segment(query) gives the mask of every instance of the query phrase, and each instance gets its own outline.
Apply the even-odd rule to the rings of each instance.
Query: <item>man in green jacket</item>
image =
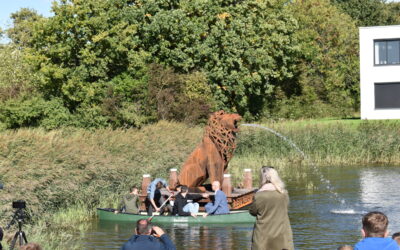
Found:
[[[123,196],[119,205],[118,206],[117,210],[115,210],[115,213],[119,213],[121,211],[125,213],[139,214],[140,204],[140,200],[138,192],[138,188],[134,186],[133,185],[130,189],[130,193]]]

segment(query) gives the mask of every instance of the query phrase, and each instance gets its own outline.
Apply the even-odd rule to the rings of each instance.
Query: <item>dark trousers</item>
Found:
[[[154,201],[158,208],[159,207],[166,201],[164,200],[166,200],[159,190],[156,190],[155,194],[154,195]],[[145,202],[147,213],[148,216],[152,216],[155,209],[151,203],[148,197],[147,197]],[[172,212],[172,208],[170,204],[167,204],[161,209],[160,214],[163,214],[166,208],[170,213]]]

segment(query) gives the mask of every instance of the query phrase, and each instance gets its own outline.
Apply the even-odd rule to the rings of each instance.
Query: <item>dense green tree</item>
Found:
[[[126,1],[118,0],[102,1],[90,0],[86,1],[72,0],[64,0],[54,3],[53,8],[54,16],[47,19],[37,26],[33,41],[31,62],[35,65],[40,75],[36,85],[45,98],[60,97],[71,112],[80,112],[94,113],[99,116],[106,116],[110,123],[116,126],[132,125],[137,126],[136,122],[142,121],[142,106],[146,98],[147,84],[146,86],[147,72],[146,59],[149,54],[139,48],[141,42],[135,36],[139,24],[126,22],[127,9],[132,5]],[[122,121],[116,117],[120,117],[119,111],[125,114],[127,110],[137,113],[129,117]],[[130,120],[131,124],[124,124]]]
[[[287,7],[290,1],[283,0],[243,1],[197,0],[193,1],[145,1],[138,6],[139,14],[129,16],[144,21],[140,28],[140,36],[146,51],[149,51],[157,62],[171,67],[178,72],[188,72],[201,69],[207,76],[219,108],[229,109],[244,114],[247,118],[257,116],[277,82],[292,77],[293,67],[293,57],[296,52],[296,44],[292,36],[297,26],[296,21],[288,11]]]
[[[292,118],[330,116],[342,116],[351,115],[357,109],[359,92],[358,45],[358,31],[355,24],[348,15],[342,13],[327,0],[314,0],[302,1],[294,1],[291,6],[294,16],[299,22],[299,29],[295,35],[301,45],[301,55],[298,59],[298,67],[294,82],[284,82],[275,93],[275,111],[279,110],[277,116],[284,116]]]
[[[386,4],[389,10],[390,14],[390,16],[392,20],[391,24],[398,25],[400,24],[400,2],[390,2]]]
[[[294,118],[307,116],[348,115],[358,107],[358,47],[356,23],[365,25],[386,23],[396,19],[396,6],[377,0],[358,1],[354,0],[248,0],[244,1],[224,0],[151,0],[141,1],[119,0],[60,0],[53,3],[54,16],[45,19],[30,9],[22,9],[12,15],[13,27],[6,31],[12,43],[0,49],[0,53],[6,57],[0,70],[0,103],[2,98],[4,106],[0,111],[0,120],[9,127],[36,125],[51,128],[62,126],[57,120],[57,108],[64,118],[59,119],[65,125],[85,127],[115,127],[138,126],[157,119],[167,119],[192,122],[203,119],[209,110],[222,109],[238,112],[249,119],[257,119],[263,116],[288,117]],[[22,86],[32,92],[31,96],[12,93],[14,86]],[[375,15],[367,14],[375,8]],[[18,63],[18,67],[13,68],[12,63]]]
[[[43,16],[39,15],[35,10],[27,8],[22,8],[16,12],[11,14],[11,19],[13,23],[11,28],[7,29],[7,36],[11,39],[12,43],[20,48],[29,47],[32,41],[33,32],[35,32],[34,26],[43,19]]]
[[[150,104],[154,105],[159,119],[182,121],[188,123],[204,122],[207,121],[208,116],[214,105],[211,91],[204,74],[200,72],[194,72],[190,74],[180,74],[175,72],[169,68],[165,68],[160,65],[153,64],[150,68],[149,90],[150,100],[151,100]]]
[[[394,19],[390,12],[389,7],[386,3],[386,0],[332,0],[332,2],[338,6],[346,13],[352,17],[356,22],[358,26],[367,26],[388,25],[393,23]]]
[[[115,78],[127,73],[133,79],[143,79],[147,63],[160,63],[170,67],[176,72],[189,74],[193,71],[204,71],[217,103],[218,107],[237,111],[250,117],[257,114],[278,81],[292,77],[293,69],[293,57],[297,47],[291,36],[296,28],[296,22],[287,10],[288,0],[213,1],[209,0],[183,1],[138,1],[134,3],[124,0],[97,1],[63,0],[53,5],[54,16],[49,18],[36,28],[32,58],[41,74],[38,86],[46,96],[61,96],[72,111],[84,103],[90,104],[102,99]]]
[[[34,51],[38,69],[42,74],[43,78],[39,85],[43,92],[48,95],[61,95],[66,99],[70,107],[73,108],[83,102],[95,97],[98,88],[103,88],[102,83],[109,81],[121,74],[126,73],[134,75],[138,73],[138,78],[142,77],[143,73],[145,53],[136,49],[140,41],[133,38],[138,26],[122,21],[128,4],[124,1],[117,0],[103,1],[90,0],[86,1],[73,1],[63,0],[53,6],[54,16],[45,21],[40,28],[41,32],[37,31],[35,38]]]
[[[33,77],[34,73],[31,66],[26,62],[24,52],[12,44],[5,44],[0,46],[0,102],[15,98],[27,91],[32,91],[31,80]]]

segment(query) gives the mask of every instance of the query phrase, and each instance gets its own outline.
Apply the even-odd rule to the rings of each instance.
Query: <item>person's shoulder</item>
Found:
[[[217,190],[216,195],[225,196],[227,195],[221,190]]]
[[[367,237],[358,242],[355,246],[355,249],[360,250],[379,249],[383,248],[387,250],[396,250],[400,249],[398,245],[397,246],[397,242],[390,238],[374,237]]]
[[[268,200],[272,199],[281,200],[282,198],[285,199],[286,197],[280,193],[276,191],[260,191],[255,194],[254,199],[259,200],[268,199]]]

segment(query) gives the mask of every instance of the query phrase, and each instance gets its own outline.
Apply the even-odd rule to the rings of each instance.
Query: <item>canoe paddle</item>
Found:
[[[172,197],[173,196],[179,194],[180,192],[175,193],[177,194],[172,193],[168,198],[169,199],[165,200],[163,204],[159,207],[160,211],[161,211],[161,210]],[[154,213],[150,218],[147,219],[148,222],[152,222],[151,221],[155,215]]]

